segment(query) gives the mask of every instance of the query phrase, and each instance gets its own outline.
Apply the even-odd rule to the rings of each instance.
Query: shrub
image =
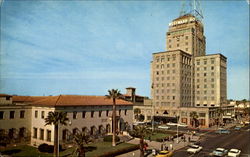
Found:
[[[113,135],[108,135],[104,137],[103,141],[108,142],[112,142]],[[120,138],[117,136],[115,136],[115,141],[118,142],[120,141]]]
[[[54,149],[54,146],[53,145],[49,145],[45,143],[40,145],[39,144],[38,150],[41,152],[53,153]],[[59,146],[59,151],[63,150],[62,149],[62,147],[60,144]]]
[[[122,148],[112,151],[104,153],[102,155],[96,156],[99,157],[114,157],[118,155],[126,153],[132,151],[139,149],[141,147],[138,145],[133,145],[135,146],[125,147],[127,148]]]

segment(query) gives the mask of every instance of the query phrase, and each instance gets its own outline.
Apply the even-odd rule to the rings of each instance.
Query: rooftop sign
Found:
[[[173,26],[181,24],[188,23],[196,20],[195,19],[194,17],[190,17],[190,18],[176,21],[174,21],[170,23],[169,22],[169,26]]]

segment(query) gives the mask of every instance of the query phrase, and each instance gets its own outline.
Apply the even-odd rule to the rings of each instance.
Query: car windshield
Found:
[[[168,154],[168,152],[160,152],[159,155],[164,155]]]
[[[224,152],[224,150],[222,149],[216,149],[216,151],[220,152]]]
[[[200,147],[193,145],[189,147],[194,148],[196,149]]]
[[[238,150],[230,150],[231,153],[238,153]]]

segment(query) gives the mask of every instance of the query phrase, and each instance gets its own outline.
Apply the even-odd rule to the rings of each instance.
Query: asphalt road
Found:
[[[230,129],[231,133],[229,134],[218,134],[214,132],[209,132],[202,137],[200,143],[200,144],[203,148],[204,149],[200,152],[196,154],[188,154],[186,151],[188,147],[186,147],[174,152],[174,157],[207,157],[212,151],[218,147],[221,147],[229,150],[230,149],[234,148],[242,150],[241,151],[241,157],[250,157],[250,134],[249,127],[250,129],[249,125],[248,127],[245,127],[238,131],[239,130]]]

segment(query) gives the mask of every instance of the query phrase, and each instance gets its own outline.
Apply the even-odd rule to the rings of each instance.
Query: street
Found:
[[[209,156],[209,152],[210,153],[215,149],[218,147],[221,147],[229,150],[230,149],[234,148],[242,150],[241,151],[241,157],[250,157],[250,143],[249,145],[250,137],[249,126],[247,127],[245,127],[240,130],[236,130],[232,129],[230,131],[232,132],[229,134],[217,134],[214,132],[209,132],[204,135],[201,139],[200,144],[203,148],[204,149],[200,152],[196,154],[188,154],[186,151],[188,147],[185,147],[174,152],[174,157],[186,157],[190,156],[195,157],[202,157]]]

